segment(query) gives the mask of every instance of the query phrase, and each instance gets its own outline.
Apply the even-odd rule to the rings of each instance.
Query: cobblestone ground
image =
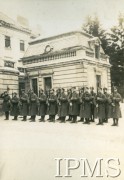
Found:
[[[122,117],[119,122],[119,127],[111,127],[112,119],[110,119],[108,123],[103,126],[96,126],[97,121],[89,125],[85,125],[80,122],[76,124],[71,124],[68,122],[64,124],[59,122],[53,123],[48,122],[42,123],[38,122],[38,117],[36,121],[32,123],[28,121],[22,122],[20,117],[18,121],[8,120],[10,121],[5,121],[3,116],[0,119],[0,180],[44,180],[65,179],[78,180],[83,179],[88,180],[93,179],[98,179],[109,180],[114,178],[105,177],[105,160],[108,158],[119,158],[120,162],[121,175],[113,179],[120,180],[124,180],[124,121]],[[69,178],[65,177],[55,177],[56,171],[56,165],[55,158],[83,158],[88,158],[89,162],[95,163],[96,158],[103,158],[102,170],[103,176],[99,178],[97,177],[80,177],[82,171],[81,166],[77,169],[72,172],[72,177]],[[66,162],[62,161],[61,174],[65,176],[65,163]],[[124,104],[121,104],[122,114],[124,114]]]

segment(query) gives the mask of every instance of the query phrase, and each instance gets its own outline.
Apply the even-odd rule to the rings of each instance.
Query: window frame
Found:
[[[20,40],[20,51],[25,51],[25,41],[24,40]]]
[[[11,37],[10,36],[6,36],[5,34],[5,48],[11,48]]]

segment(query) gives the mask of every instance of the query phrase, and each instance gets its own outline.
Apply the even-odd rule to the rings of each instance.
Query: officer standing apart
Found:
[[[1,98],[3,98],[3,102],[2,109],[4,111],[5,115],[5,120],[9,120],[9,116],[10,106],[10,101],[11,99],[7,91],[5,91],[2,95],[1,93]]]

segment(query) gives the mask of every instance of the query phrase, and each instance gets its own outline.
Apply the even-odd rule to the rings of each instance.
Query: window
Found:
[[[99,59],[100,53],[100,46],[99,45],[95,45],[95,58],[98,59]]]
[[[11,47],[11,43],[10,38],[9,36],[5,36],[5,47],[7,48]]]
[[[101,75],[96,75],[96,84],[97,88],[100,88],[101,86]]]
[[[5,67],[9,67],[14,68],[14,62],[8,61],[4,61],[4,65]]]
[[[23,51],[25,50],[24,44],[25,45],[23,40],[20,40],[20,50]]]

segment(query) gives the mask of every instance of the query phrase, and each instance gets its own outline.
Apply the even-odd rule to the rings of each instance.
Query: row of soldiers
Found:
[[[27,120],[27,116],[31,116],[30,118],[31,122],[34,122],[36,118],[36,115],[41,116],[40,121],[40,122],[44,122],[45,120],[45,115],[49,115],[49,119],[47,119],[51,122],[55,122],[55,117],[58,113],[58,119],[61,122],[71,121],[71,123],[76,123],[77,121],[77,116],[80,116],[80,121],[84,123],[85,124],[90,124],[90,122],[94,122],[97,117],[99,121],[97,125],[102,125],[106,122],[107,123],[109,118],[113,118],[113,126],[117,126],[118,125],[118,121],[121,116],[121,111],[120,107],[121,95],[117,92],[117,88],[114,88],[114,92],[110,95],[107,91],[107,88],[98,88],[98,89],[97,93],[94,92],[94,88],[92,86],[91,88],[87,87],[80,88],[79,92],[76,91],[76,87],[71,87],[73,88],[68,89],[66,93],[64,88],[58,89],[57,88],[56,93],[54,89],[50,89],[49,93],[45,94],[43,90],[41,88],[39,93],[39,97],[32,91],[34,90],[29,90],[27,94],[23,89],[20,98],[17,95],[17,93],[13,93],[13,95],[11,99],[7,91],[2,94],[1,96],[3,99],[3,110],[5,113],[6,118],[4,119],[8,120],[9,119],[9,115],[14,116],[14,120],[17,120],[17,118],[20,114],[23,118],[22,121],[26,121]],[[69,116],[68,120],[66,120],[66,116]]]

